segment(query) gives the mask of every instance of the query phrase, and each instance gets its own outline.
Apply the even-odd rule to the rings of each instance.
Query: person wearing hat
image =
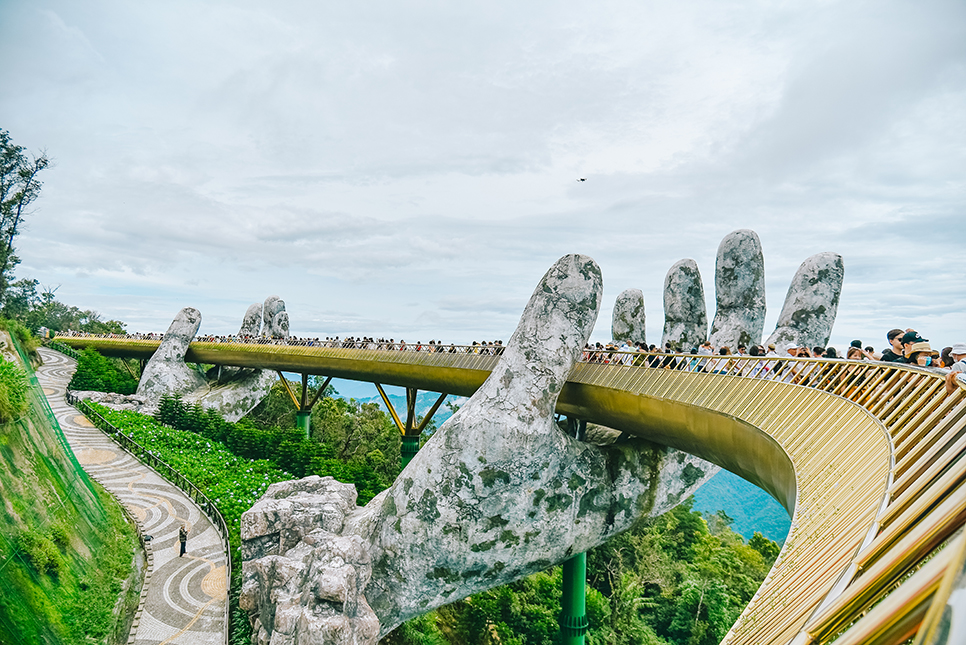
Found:
[[[797,375],[801,368],[801,364],[797,362],[779,362],[774,367],[774,378],[779,379],[783,382],[790,383],[795,382]],[[792,341],[782,349],[789,357],[794,358],[800,357],[799,350],[803,348],[799,343]],[[804,357],[808,358],[807,353]]]
[[[920,367],[938,367],[938,360],[939,352],[931,349],[929,342],[921,341],[910,345],[906,359],[906,362],[911,365],[916,365]]]
[[[966,343],[955,343],[950,350],[950,354],[954,361],[946,378],[946,389],[947,395],[951,394],[956,390],[956,379],[966,380]]]
[[[924,339],[916,330],[909,330],[903,334],[901,341],[903,350],[904,361],[895,361],[915,365],[916,362],[911,355],[913,352],[913,346],[923,343],[928,343],[928,339]]]
[[[892,329],[887,334],[887,340],[889,341],[890,347],[883,351],[879,360],[886,362],[901,362],[903,355],[902,337],[905,332],[901,329]]]

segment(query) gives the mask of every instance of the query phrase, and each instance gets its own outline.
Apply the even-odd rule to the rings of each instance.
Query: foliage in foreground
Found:
[[[0,423],[6,423],[18,418],[25,413],[28,407],[27,393],[29,386],[26,374],[23,369],[11,362],[0,358]]]
[[[23,638],[23,642],[118,643],[127,641],[127,619],[135,611],[139,597],[139,587],[124,584],[132,574],[131,558],[134,550],[139,548],[133,525],[127,521],[117,504],[98,484],[94,483],[100,504],[106,512],[106,525],[99,528],[97,548],[79,550],[76,529],[63,518],[22,528],[13,541],[14,553],[4,553],[8,558],[3,569],[3,591],[0,595],[0,615],[10,620],[15,630],[9,631],[0,624],[0,640]]]
[[[34,354],[39,345],[39,341],[26,326],[24,326],[18,319],[0,318],[0,328],[15,336],[21,345],[28,354]]]
[[[138,381],[122,364],[120,359],[113,359],[105,357],[92,348],[85,348],[79,355],[77,368],[68,386],[70,390],[85,391],[112,392],[123,394],[134,394],[138,386]]]

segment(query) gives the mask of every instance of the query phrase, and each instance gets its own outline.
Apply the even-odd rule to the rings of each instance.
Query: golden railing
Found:
[[[558,410],[703,457],[759,485],[782,503],[792,516],[792,527],[774,568],[726,638],[726,643],[903,643],[914,637],[916,643],[947,642],[949,612],[943,613],[966,559],[966,542],[961,533],[966,516],[966,389],[959,383],[947,396],[942,373],[892,363],[776,357],[701,356],[587,351],[558,399]],[[482,383],[499,357],[499,349],[476,346],[434,346],[433,352],[382,346],[340,347],[264,342],[257,344],[233,342],[194,342],[187,361],[319,374],[469,395]],[[116,338],[60,338],[74,348],[93,347],[107,355],[148,357],[159,341]]]

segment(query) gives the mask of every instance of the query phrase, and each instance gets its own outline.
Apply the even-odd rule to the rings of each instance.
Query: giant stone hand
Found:
[[[149,407],[156,407],[163,395],[180,395],[186,402],[199,404],[206,409],[215,409],[228,421],[237,421],[249,412],[268,394],[276,378],[274,373],[264,370],[231,367],[215,368],[205,375],[189,367],[183,359],[201,324],[201,313],[196,309],[188,307],[180,311],[169,327],[159,347],[145,367],[137,391]],[[256,303],[247,308],[238,336],[256,337],[260,335],[277,338],[288,338],[289,324],[284,302],[276,296],[270,296],[263,305]]]
[[[592,330],[600,305],[602,283],[599,267],[588,256],[570,255],[561,258],[539,282],[501,359],[481,388],[431,437],[390,488],[359,509],[346,502],[347,487],[324,477],[277,484],[242,518],[243,582],[241,605],[251,613],[259,645],[307,645],[311,643],[372,643],[407,619],[482,590],[518,579],[601,544],[645,515],[662,513],[678,503],[712,474],[705,461],[637,439],[606,448],[581,442],[563,433],[554,421],[556,400]]]
[[[715,347],[728,346],[734,351],[738,344],[753,345],[761,342],[765,314],[764,261],[758,236],[751,230],[737,230],[724,237],[718,249],[715,279],[717,309],[709,340]],[[814,255],[804,261],[791,281],[776,328],[766,341],[780,346],[791,342],[807,346],[825,346],[829,339],[837,311],[844,275],[844,265],[841,255],[827,252]],[[663,343],[670,343],[685,351],[704,342],[707,328],[703,289],[697,265],[692,259],[684,259],[672,266],[667,275],[664,288],[665,320]]]

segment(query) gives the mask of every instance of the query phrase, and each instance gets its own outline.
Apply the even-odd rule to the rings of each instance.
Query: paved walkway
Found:
[[[122,501],[143,526],[146,534],[152,536],[153,560],[146,575],[147,594],[142,593],[143,607],[132,631],[135,645],[169,645],[219,644],[225,641],[226,558],[219,535],[209,520],[189,498],[155,472],[135,459],[90,423],[87,419],[65,401],[66,387],[76,367],[76,361],[62,354],[45,348],[39,348],[44,364],[36,371],[37,377],[78,460],[90,474]],[[178,528],[184,522],[190,528],[186,557],[179,557]]]

